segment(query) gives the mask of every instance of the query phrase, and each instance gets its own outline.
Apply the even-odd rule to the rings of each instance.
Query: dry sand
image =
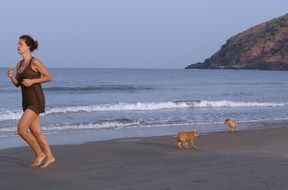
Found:
[[[269,190],[288,190],[288,128],[284,126],[280,128],[240,131],[233,134],[226,132],[219,132],[201,136],[195,142],[199,149],[178,150],[175,137],[171,136],[136,139],[127,139],[72,145],[52,146],[57,162],[46,169],[30,168],[33,157],[30,148],[17,148],[0,150],[0,189],[26,190],[51,190],[55,189],[80,190],[91,189],[96,190],[165,190],[182,190],[191,189],[224,190],[228,189],[239,190]]]

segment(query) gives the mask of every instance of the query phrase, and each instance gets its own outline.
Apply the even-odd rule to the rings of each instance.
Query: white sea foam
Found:
[[[69,124],[56,124],[52,126],[42,126],[41,128],[44,133],[57,132],[65,131],[93,129],[114,129],[126,127],[132,127],[137,125],[140,124],[140,121],[136,120],[122,120],[124,121],[118,120],[120,121],[106,121],[97,123]],[[0,127],[0,132],[17,132],[17,127],[13,127],[9,126],[11,127]]]
[[[112,122],[106,121],[108,122],[98,123],[79,124],[65,125],[59,125],[42,127],[43,132],[48,131],[63,131],[76,130],[95,129],[107,129],[111,128],[115,129],[123,127],[127,127],[139,124],[139,121],[136,121],[127,123],[123,122],[111,121]]]
[[[158,121],[142,122],[138,120],[128,120],[122,119],[124,120],[119,119],[121,120],[107,121],[96,123],[92,123],[70,124],[58,124],[47,126],[42,126],[41,129],[45,134],[53,132],[66,132],[78,130],[84,130],[103,129],[117,129],[131,127],[157,127],[181,125],[193,124],[195,122],[191,121]],[[16,133],[17,131],[17,127],[0,127],[0,132],[4,133],[8,133],[10,134],[11,132]]]
[[[188,101],[166,102],[150,102],[144,103],[140,102],[136,103],[127,103],[109,104],[101,105],[79,106],[72,106],[55,108],[51,108],[47,110],[46,114],[60,113],[75,112],[90,112],[113,111],[149,111],[167,109],[172,109],[195,108],[212,108],[235,107],[269,107],[288,106],[288,103],[266,102],[237,102],[222,100],[224,101],[208,101],[202,100],[204,101]]]
[[[95,105],[74,106],[60,107],[48,108],[45,113],[45,115],[60,113],[66,113],[89,112],[99,112],[120,111],[150,111],[168,109],[186,109],[191,108],[189,109],[198,108],[215,108],[238,107],[279,107],[288,106],[288,103],[284,102],[237,102],[224,100],[220,101],[208,101],[204,100],[200,101],[196,100],[194,101],[180,101],[174,102],[170,101],[166,102],[148,102],[126,103],[109,104]],[[20,119],[22,111],[11,111],[5,110],[7,111],[0,111],[0,121],[7,120],[11,120]]]
[[[134,120],[120,119],[121,120],[103,121],[105,122],[93,123],[68,124],[58,124],[46,126],[42,126],[41,128],[44,134],[51,134],[60,132],[71,132],[79,130],[82,131],[88,130],[86,131],[101,129],[110,129],[115,130],[123,128],[143,128],[160,127],[175,126],[196,125],[200,126],[205,125],[209,126],[210,125],[214,126],[216,124],[222,124],[224,127],[223,121],[215,120],[207,121],[179,120],[145,121]],[[6,136],[17,135],[17,127],[13,126],[9,127],[0,127],[0,132],[3,137]],[[288,118],[276,118],[272,119],[259,119],[245,120],[241,120],[241,123],[250,122],[273,121],[283,120],[287,120]],[[216,130],[212,128],[208,130]]]
[[[182,102],[183,103],[166,102],[162,102],[156,103],[152,102],[148,103],[143,103],[140,102],[136,103],[126,103],[110,104],[100,105],[80,106],[74,106],[55,108],[51,108],[47,110],[46,114],[58,113],[77,112],[83,112],[112,111],[148,111],[164,109],[172,109],[187,108],[190,106],[186,103]]]
[[[7,120],[15,120],[20,119],[20,118],[22,114],[22,112],[18,111],[11,111],[5,110],[7,111],[1,111],[0,114],[0,121]]]
[[[0,130],[1,134],[3,132],[16,132],[17,131],[17,127],[1,127]]]
[[[288,103],[267,102],[236,102],[224,100],[222,101],[201,101],[198,103],[194,105],[194,107],[199,108],[213,108],[230,107],[275,107],[288,106]]]

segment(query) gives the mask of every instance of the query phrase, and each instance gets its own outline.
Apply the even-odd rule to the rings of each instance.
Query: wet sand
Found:
[[[77,190],[81,189],[114,190],[159,190],[202,189],[207,190],[246,189],[264,189],[283,190],[288,188],[288,127],[284,125],[280,128],[239,131],[235,133],[221,132],[203,135],[194,141],[199,148],[195,150],[189,149],[181,150],[177,149],[176,139],[172,136],[126,139],[89,143],[78,145],[70,145],[52,146],[57,162],[46,169],[34,168],[29,167],[33,160],[33,156],[31,151],[28,147],[0,150],[0,169],[1,190],[8,189],[15,190],[24,189],[31,190],[38,189],[45,190],[58,189]]]

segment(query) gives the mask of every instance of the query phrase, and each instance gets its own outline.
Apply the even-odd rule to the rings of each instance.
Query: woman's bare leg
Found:
[[[55,160],[54,156],[53,156],[49,145],[47,140],[41,131],[40,122],[40,117],[38,116],[34,121],[30,127],[31,128],[29,128],[31,132],[36,139],[42,150],[46,156],[46,161],[41,167],[44,168],[56,161]],[[42,161],[45,157],[45,155],[43,158],[42,156],[41,162],[38,164],[40,165]]]
[[[26,109],[21,118],[19,121],[18,128],[18,133],[30,146],[35,154],[36,159],[33,163],[32,166],[36,166],[37,164],[37,158],[38,160],[44,156],[45,158],[45,154],[43,152],[36,139],[33,135],[28,132],[29,127],[30,127],[37,117],[40,117],[36,113],[29,109]]]

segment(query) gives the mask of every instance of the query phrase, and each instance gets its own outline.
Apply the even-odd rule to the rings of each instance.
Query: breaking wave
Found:
[[[75,106],[59,107],[47,108],[45,115],[51,114],[64,113],[90,112],[99,112],[122,111],[151,111],[169,109],[190,109],[211,108],[244,107],[279,107],[288,106],[288,103],[274,102],[238,102],[222,100],[223,101],[217,101],[195,100],[190,101],[179,101],[171,102],[173,101],[163,102],[147,102],[127,103],[105,104],[93,105]],[[0,121],[6,120],[10,120],[19,119],[23,111],[16,111],[2,110],[0,113]]]
[[[46,114],[60,113],[77,112],[92,112],[113,111],[150,111],[166,109],[176,109],[199,108],[215,108],[238,107],[269,107],[288,106],[288,103],[263,102],[237,102],[222,100],[224,101],[217,101],[193,100],[193,101],[159,102],[146,102],[128,103],[106,104],[100,105],[78,106],[72,106],[55,108],[51,108],[47,110]]]

